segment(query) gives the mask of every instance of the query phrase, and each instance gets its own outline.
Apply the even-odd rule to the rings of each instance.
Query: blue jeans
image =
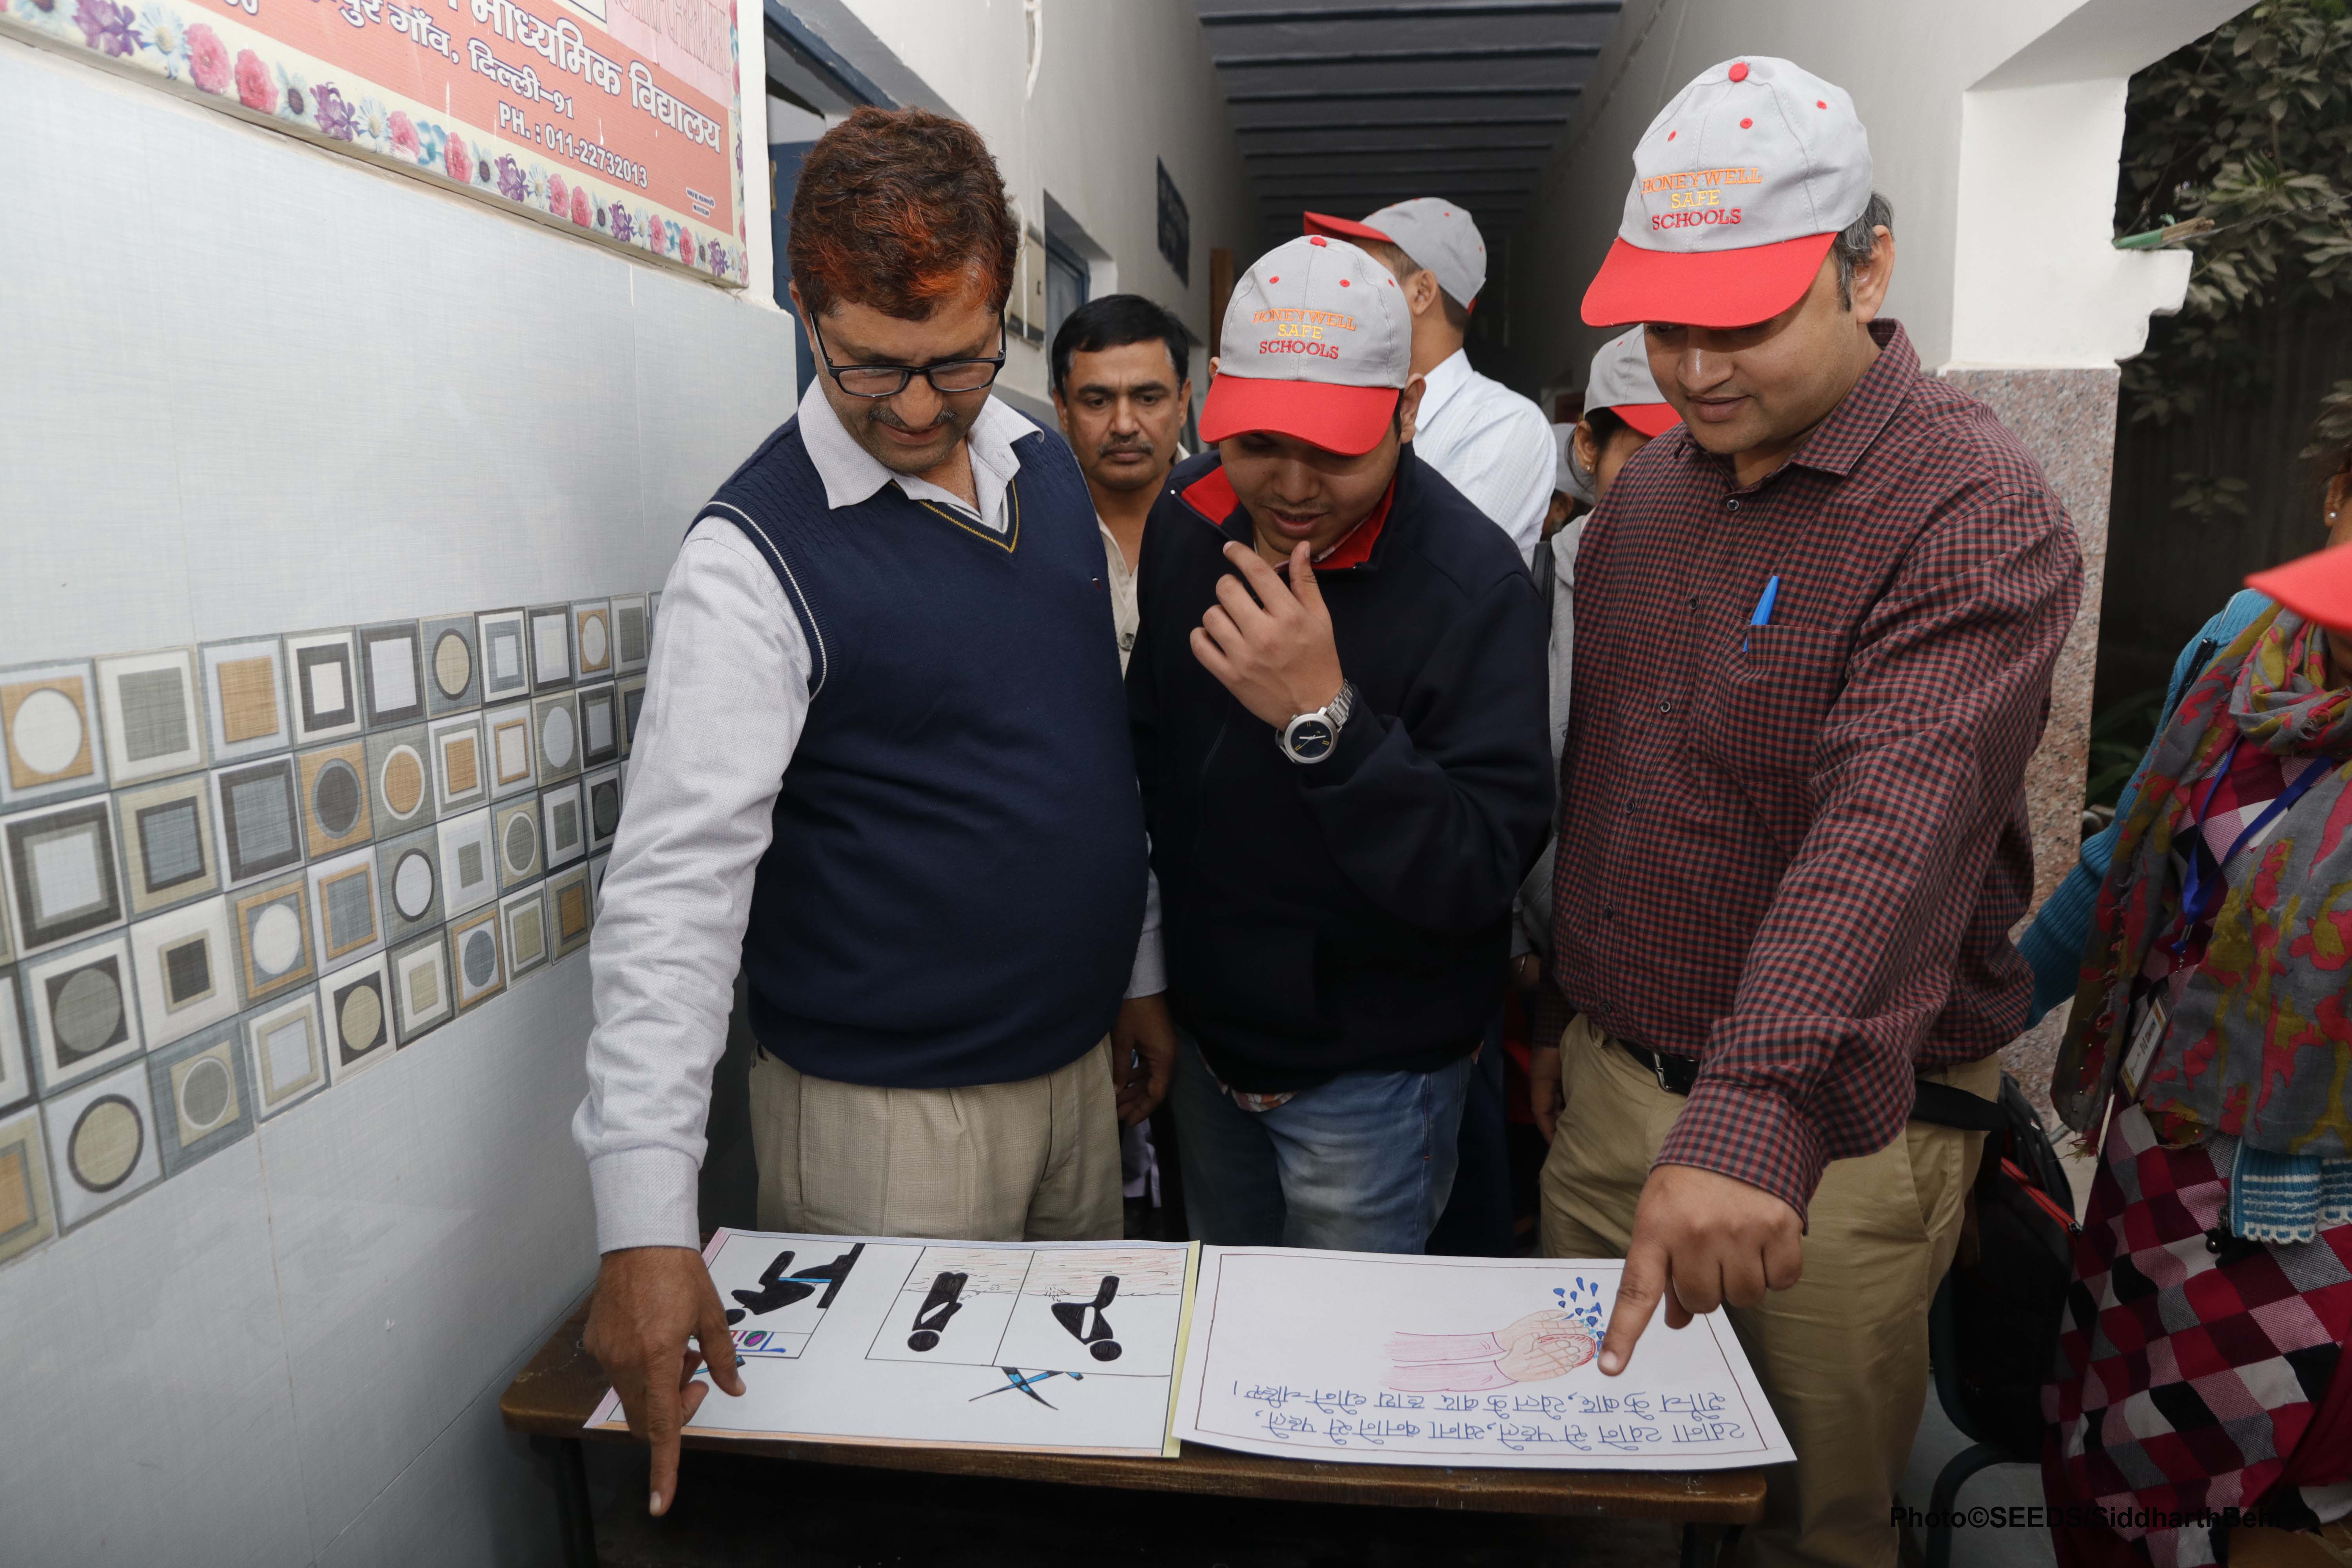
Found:
[[[1438,1070],[1349,1073],[1298,1094],[1275,1110],[1254,1113],[1223,1094],[1192,1039],[1181,1033],[1172,1088],[1188,1218],[1195,1238],[1225,1246],[1274,1245],[1341,1250],[1420,1254],[1446,1201],[1456,1170],[1458,1133],[1473,1066],[1467,1056]]]

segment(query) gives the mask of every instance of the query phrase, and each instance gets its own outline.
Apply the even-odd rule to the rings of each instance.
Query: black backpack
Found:
[[[2045,1426],[2042,1391],[2056,1368],[2063,1307],[2074,1274],[2074,1239],[2078,1232],[2070,1184],[2042,1121],[2014,1079],[2004,1073],[1997,1103],[1977,1102],[1999,1120],[1989,1131],[1952,1268],[1939,1290],[1931,1317],[1931,1352],[1938,1394],[1955,1426],[1977,1442],[1996,1444],[2021,1461],[2038,1459]]]

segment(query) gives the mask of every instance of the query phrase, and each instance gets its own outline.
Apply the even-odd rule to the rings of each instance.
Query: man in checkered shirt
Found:
[[[1578,642],[1554,884],[1555,1025],[1533,1066],[1539,1122],[1557,1125],[1542,1180],[1546,1253],[1627,1259],[1600,1362],[1621,1374],[1658,1304],[1671,1327],[1726,1305],[1799,1458],[1770,1476],[1766,1521],[1742,1537],[1740,1563],[1886,1566],[1897,1556],[1889,1511],[1927,1394],[1926,1309],[1951,1258],[1983,1135],[1915,1119],[1914,1096],[1998,1093],[1998,1048],[2022,1027],[2032,976],[2007,938],[2033,887],[2022,774],[2045,718],[2053,664],[2080,600],[2080,562],[2070,522],[2033,461],[1983,406],[1925,375],[1899,324],[1877,319],[1895,257],[1886,203],[1873,195],[1868,142],[1845,93],[1785,61],[1758,58],[1720,63],[1682,90],[1644,134],[1619,238],[1583,301],[1588,324],[1643,323],[1654,379],[1685,421],[1630,460],[1585,532],[1577,564]]]

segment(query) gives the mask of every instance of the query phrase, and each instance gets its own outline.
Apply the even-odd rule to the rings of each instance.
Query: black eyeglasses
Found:
[[[914,376],[922,375],[938,394],[948,395],[969,393],[991,386],[1005,363],[1002,322],[1000,353],[994,357],[940,362],[927,366],[877,365],[836,366],[831,359],[813,314],[808,322],[824,367],[845,395],[866,399],[890,398],[905,389]]]

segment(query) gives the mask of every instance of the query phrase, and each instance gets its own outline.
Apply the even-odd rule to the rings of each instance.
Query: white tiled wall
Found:
[[[0,40],[0,146],[9,149],[0,279],[0,665],[654,587],[699,500],[791,409],[789,328],[733,297],[219,117],[57,56]],[[498,1392],[593,1272],[593,1226],[583,1168],[567,1136],[589,1016],[586,963],[574,957],[0,1273],[0,1561],[52,1565],[525,1563],[553,1558],[553,1507],[524,1449],[498,1428]]]

